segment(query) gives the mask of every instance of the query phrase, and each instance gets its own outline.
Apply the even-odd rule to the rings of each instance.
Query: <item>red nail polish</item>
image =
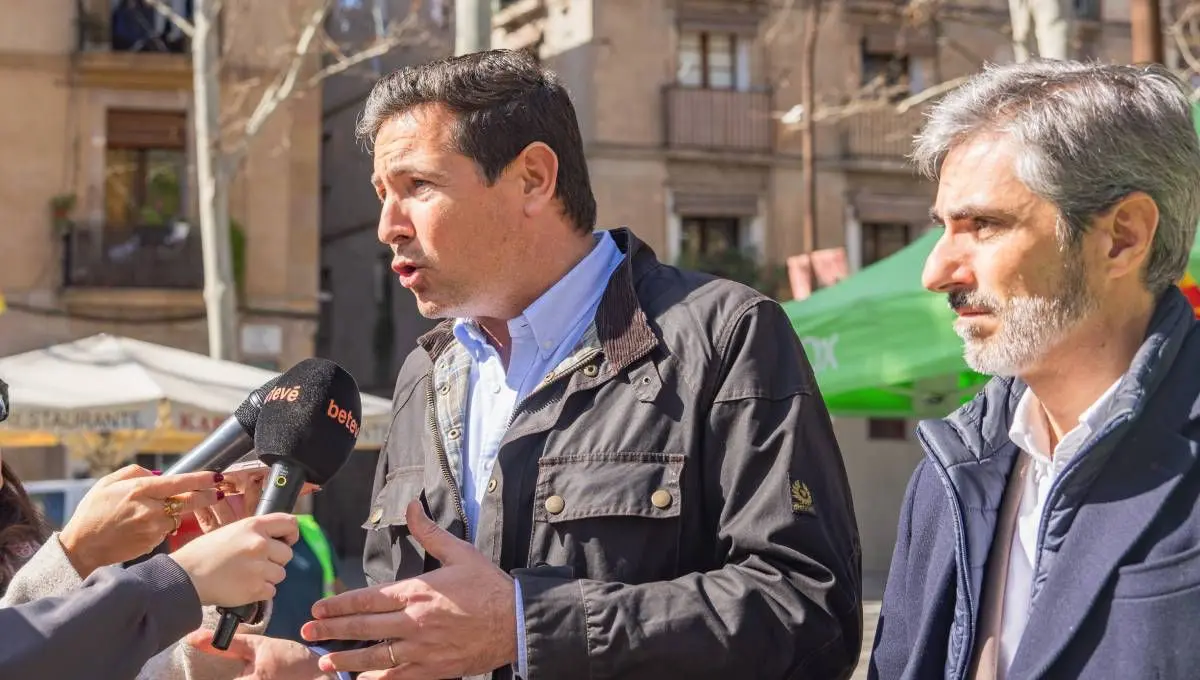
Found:
[[[161,476],[163,471],[155,469],[157,470],[152,470],[152,474],[156,476]]]
[[[214,474],[214,481],[217,483],[223,482],[224,478],[223,474],[218,472]]]
[[[216,495],[216,497],[218,501],[222,500],[225,496],[225,492],[221,490],[217,490]]]

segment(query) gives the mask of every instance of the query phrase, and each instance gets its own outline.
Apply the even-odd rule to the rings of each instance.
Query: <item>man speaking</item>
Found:
[[[408,357],[397,379],[392,426],[380,457],[367,529],[365,568],[371,586],[319,602],[302,634],[318,646],[337,639],[362,641],[358,648],[321,654],[322,671],[367,671],[362,678],[437,678],[518,674],[526,678],[839,678],[853,670],[861,646],[860,548],[845,470],[811,367],[780,305],[739,284],[665,266],[630,230],[594,231],[596,210],[575,111],[560,81],[521,52],[490,51],[399,70],[376,83],[359,129],[374,148],[374,187],[381,203],[378,239],[393,251],[393,269],[427,317],[444,319]],[[316,666],[288,642],[242,637],[245,677],[279,677],[294,658],[292,678],[312,677]]]

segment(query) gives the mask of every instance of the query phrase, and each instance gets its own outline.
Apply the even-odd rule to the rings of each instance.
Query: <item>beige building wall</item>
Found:
[[[511,0],[496,14],[493,45],[529,49],[564,79],[577,106],[602,228],[630,226],[669,263],[681,253],[686,220],[704,213],[737,219],[739,246],[755,248],[765,262],[778,263],[802,251],[803,176],[800,131],[780,124],[781,116],[800,101],[801,2],[787,15],[769,8],[780,3],[743,0]],[[879,0],[852,0],[826,4],[818,38],[815,82],[819,107],[847,104],[881,54],[907,58],[906,77],[913,91],[976,71],[985,61],[1006,62],[1013,57],[1007,33],[1008,5],[1002,0],[963,0],[944,4],[936,29],[903,29],[893,3]],[[820,122],[815,140],[817,175],[817,248],[845,248],[852,270],[863,263],[866,233],[878,223],[898,225],[914,241],[926,227],[935,187],[915,175],[905,159],[922,117],[919,109],[900,116],[890,109]],[[916,422],[874,424],[861,418],[834,418],[853,489],[863,544],[863,570],[868,589],[878,595],[889,565],[900,503],[908,479],[921,453],[911,434]],[[736,34],[736,82],[728,89],[697,87],[679,94],[677,75],[687,33]],[[1075,30],[1079,55],[1118,61],[1129,60],[1128,0],[1104,0],[1101,21],[1081,21]]]
[[[190,55],[179,53],[116,50],[102,29],[111,12],[111,0],[20,0],[8,3],[0,31],[0,135],[6,158],[0,165],[0,207],[4,239],[0,249],[0,291],[9,307],[0,317],[0,357],[101,333],[122,335],[202,353],[207,353],[197,221]],[[320,97],[310,93],[282,105],[251,146],[232,188],[231,213],[246,233],[245,295],[242,300],[241,328],[259,343],[243,360],[282,369],[312,354],[316,328],[319,227]],[[192,226],[178,259],[156,261],[155,245],[142,245],[133,260],[120,261],[110,248],[127,243],[100,242],[113,227],[106,213],[108,117],[111,111],[169,111],[186,116],[180,216]],[[224,35],[230,69],[222,93],[228,103],[247,79],[271,76],[298,27],[280,19],[283,15],[306,16],[312,0],[282,0],[270,3],[230,0]],[[4,452],[29,480],[73,474],[60,451],[29,450]],[[51,198],[69,194],[75,196],[75,206],[66,216],[76,246],[68,247],[51,217]],[[81,270],[106,272],[105,276],[79,275]],[[148,272],[145,262],[155,262],[162,271]],[[75,267],[66,265],[66,253],[73,253]]]
[[[64,246],[52,227],[49,204],[54,195],[75,194],[77,204],[69,216],[77,228],[97,232],[105,229],[106,115],[113,109],[185,112],[188,116],[188,171],[184,193],[191,199],[184,215],[195,226],[194,152],[190,150],[192,120],[190,56],[183,54],[115,51],[103,45],[80,49],[78,4],[73,0],[23,0],[7,7],[6,20],[0,23],[0,95],[9,105],[0,110],[0,136],[5,140],[6,162],[0,165],[0,204],[4,205],[5,245],[0,247],[0,289],[9,301],[10,311],[0,316],[0,356],[102,332],[121,334],[205,353],[207,344],[200,288],[110,287],[64,281]],[[247,258],[243,324],[269,326],[283,337],[278,350],[246,358],[283,368],[311,354],[316,319],[320,127],[319,97],[310,95],[292,100],[278,111],[253,144],[234,186],[231,213],[247,231]],[[280,20],[280,7],[238,0],[227,10],[238,16],[224,36],[241,80],[272,73],[280,51],[293,38],[295,26]],[[87,1],[82,5],[105,17],[106,1]],[[308,0],[290,0],[300,17]],[[232,100],[234,80],[229,80],[225,95]]]

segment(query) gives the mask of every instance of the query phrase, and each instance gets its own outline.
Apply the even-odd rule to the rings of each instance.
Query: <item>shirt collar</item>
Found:
[[[1121,382],[1119,378],[1091,405],[1079,417],[1077,426],[1063,436],[1051,454],[1049,444],[1049,424],[1039,402],[1031,389],[1026,388],[1017,405],[1009,433],[1010,439],[1020,448],[1030,455],[1038,465],[1051,466],[1060,469],[1076,454],[1091,434],[1099,429],[1107,421],[1117,387]]]
[[[539,297],[519,316],[508,321],[508,330],[513,339],[532,337],[541,352],[552,352],[576,324],[577,318],[586,312],[602,294],[606,287],[612,262],[622,255],[611,235],[606,230],[594,234],[595,247],[564,276]],[[475,359],[480,360],[490,351],[494,351],[482,329],[473,320],[460,318],[454,321],[454,334]]]

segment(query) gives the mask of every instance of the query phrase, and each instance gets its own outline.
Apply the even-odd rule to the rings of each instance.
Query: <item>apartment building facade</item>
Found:
[[[140,0],[22,0],[5,4],[0,30],[0,132],[5,142],[5,162],[0,165],[0,201],[4,214],[4,245],[0,247],[0,286],[9,308],[0,317],[0,357],[105,332],[205,353],[207,346],[195,173],[193,79],[186,36]],[[280,370],[313,353],[318,303],[320,97],[310,94],[284,102],[253,141],[231,189],[231,215],[238,225],[235,254],[241,289],[241,359]],[[221,32],[228,76],[221,86],[226,101],[259,94],[252,84],[270,82],[312,0],[287,0],[269,3],[229,0]],[[68,476],[66,460],[32,451],[6,451],[6,461],[26,457],[30,476]],[[191,0],[170,0],[177,13],[190,17]]]
[[[742,247],[769,265],[802,252],[803,181],[800,134],[784,123],[784,113],[800,102],[803,4],[747,0],[503,0],[494,19],[493,46],[529,49],[564,79],[576,103],[597,199],[600,228],[629,226],[668,263],[689,255]],[[1009,5],[1003,0],[954,0],[941,4],[935,20],[914,28],[901,20],[903,4],[885,0],[824,2],[814,67],[817,108],[843,105],[870,83],[883,83],[894,100],[977,70],[984,61],[1011,62],[1013,51],[1006,32]],[[817,248],[844,248],[851,272],[889,255],[917,238],[927,227],[934,186],[914,175],[905,159],[923,114],[919,108],[902,115],[889,108],[819,122],[815,138]],[[836,417],[835,424],[856,496],[867,590],[878,590],[888,567],[903,489],[921,453],[910,435],[914,422]],[[1119,61],[1130,59],[1127,3],[1079,0],[1073,38],[1079,55]]]

